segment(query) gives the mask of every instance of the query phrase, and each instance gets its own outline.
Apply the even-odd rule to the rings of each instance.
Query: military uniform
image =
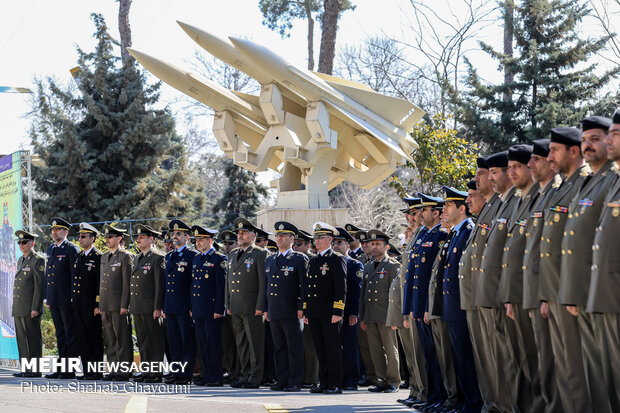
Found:
[[[342,386],[351,388],[357,387],[360,375],[360,358],[358,340],[358,323],[352,326],[349,325],[349,316],[359,317],[361,287],[363,272],[363,265],[357,260],[348,256],[346,257],[347,275],[346,299],[342,326],[340,331],[343,351],[343,381]]]
[[[46,285],[45,298],[54,322],[59,358],[72,357],[77,356],[77,334],[71,304],[71,291],[72,273],[79,249],[65,239],[60,245],[52,244],[46,251],[47,258],[46,267]],[[52,228],[58,228],[69,229],[71,224],[59,218],[52,218]],[[49,376],[53,378],[58,376]]]
[[[36,359],[42,357],[41,315],[43,311],[45,257],[32,249],[27,256],[21,256],[17,263],[16,272],[13,287],[12,315],[14,319],[18,351],[20,359]],[[20,240],[34,239],[35,236],[24,231],[17,231],[16,234]],[[31,318],[31,311],[36,311],[40,314]]]
[[[392,387],[397,388],[400,384],[400,377],[398,351],[396,332],[386,325],[389,299],[389,293],[392,282],[398,277],[400,270],[400,264],[386,255],[379,261],[374,260],[367,263],[364,267],[364,276],[361,287],[360,308],[361,319],[366,325],[366,332],[375,371],[380,382],[376,385],[379,389]],[[388,240],[379,230],[369,230],[369,238]]]
[[[360,373],[361,379],[359,383],[360,386],[368,386],[376,383],[377,378],[376,374],[370,353],[367,336],[365,331],[361,329],[360,323],[358,323],[358,341],[360,356]],[[356,251],[354,255],[358,261],[359,261],[364,265],[370,259],[363,251],[361,246]],[[367,242],[366,237],[366,230],[361,230],[356,232],[354,236],[362,242]]]
[[[255,314],[256,311],[264,311],[263,304],[265,275],[265,261],[268,254],[266,250],[255,245],[251,245],[244,250],[240,247],[231,252],[230,257],[225,294],[226,306],[232,317],[232,324],[241,366],[240,377],[240,383],[253,387],[259,386],[263,377],[263,368],[265,331],[263,317]],[[235,228],[256,231],[254,226],[246,220],[240,218],[235,221]]]
[[[121,314],[120,309],[129,309],[130,299],[130,283],[132,264],[132,259],[128,252],[120,247],[113,252],[108,251],[101,257],[100,292],[99,310],[101,311],[104,345],[108,362],[133,362],[133,348],[131,318],[129,314]],[[124,234],[117,228],[106,226],[105,231],[106,235],[111,234]],[[123,374],[113,374],[114,378],[129,378]]]
[[[72,286],[72,305],[78,340],[78,353],[81,357],[84,369],[86,368],[88,362],[94,362],[103,361],[102,321],[100,315],[94,315],[94,310],[98,305],[100,297],[99,291],[100,287],[100,268],[102,253],[93,246],[87,251],[80,251],[75,262]],[[85,370],[85,378],[93,375]],[[80,228],[83,230],[83,223]]]

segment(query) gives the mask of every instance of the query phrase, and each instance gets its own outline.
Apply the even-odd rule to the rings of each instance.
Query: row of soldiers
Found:
[[[212,248],[215,231],[174,220],[169,225],[174,250],[147,264],[143,254],[152,253],[157,231],[139,225],[138,244],[142,254],[127,265],[110,257],[101,260],[101,280],[94,312],[100,311],[108,360],[115,361],[123,351],[122,332],[133,314],[142,359],[149,360],[149,347],[166,341],[153,333],[158,330],[170,340],[171,360],[193,362],[197,336],[202,369],[201,384],[222,385],[222,359],[235,387],[256,388],[261,384],[267,363],[265,354],[274,354],[277,381],[272,390],[298,391],[311,367],[308,357],[318,356],[318,375],[310,392],[331,394],[356,389],[361,358],[370,392],[394,392],[400,384],[399,342],[403,350],[409,377],[410,397],[398,401],[420,411],[512,411],[619,412],[620,355],[618,313],[620,306],[616,249],[612,239],[620,212],[620,187],[616,162],[620,161],[620,111],[611,119],[595,116],[583,119],[581,128],[553,128],[550,138],[478,158],[475,179],[468,183],[468,192],[444,186],[442,199],[424,194],[405,198],[408,242],[400,263],[388,255],[389,236],[377,229],[365,230],[349,224],[342,228],[319,222],[312,229],[317,255],[298,253],[292,247],[309,246],[293,223],[275,223],[277,253],[271,254],[254,242],[261,231],[243,217],[235,221],[235,231],[222,237],[237,236],[238,247],[223,255]],[[50,288],[61,281],[57,271],[67,251],[56,251],[65,241],[53,235],[58,219],[51,229],[56,245],[49,248],[46,267],[47,299],[58,332],[63,326],[62,305],[50,303]],[[140,334],[131,299],[145,294],[140,288],[160,267],[161,306],[154,300],[142,322],[149,325]],[[231,358],[221,354],[233,346],[221,344],[227,329],[237,353]],[[127,290],[117,283],[119,272],[131,267]],[[120,295],[119,301],[102,310],[103,294]],[[191,367],[170,380],[186,384],[191,378]],[[106,239],[123,238],[120,230],[106,226]],[[72,275],[75,290],[88,275]],[[30,268],[43,268],[42,258],[35,256]],[[197,252],[186,245],[192,234],[196,239]],[[121,256],[124,250],[108,245],[114,255]],[[274,351],[264,351],[271,336]],[[143,251],[139,238],[149,239]],[[28,315],[36,319],[40,310]]]

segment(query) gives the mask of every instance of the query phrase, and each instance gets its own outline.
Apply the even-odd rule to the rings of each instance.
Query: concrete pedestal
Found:
[[[278,209],[262,210],[257,213],[257,221],[258,227],[270,232],[274,232],[274,224],[278,221],[286,221],[292,223],[298,228],[312,233],[312,226],[315,222],[320,221],[336,226],[344,226],[349,220],[348,210],[344,208],[333,208],[329,209]]]

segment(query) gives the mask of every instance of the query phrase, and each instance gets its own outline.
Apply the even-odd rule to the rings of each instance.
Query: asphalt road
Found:
[[[368,392],[366,388],[337,395],[310,394],[307,390],[297,393],[274,392],[266,388],[255,389],[211,388],[192,386],[181,386],[151,385],[132,383],[114,383],[99,381],[51,380],[42,378],[28,379],[15,378],[11,375],[15,370],[0,368],[0,412],[80,412],[171,413],[175,412],[266,413],[306,412],[311,413],[358,412],[365,413],[411,411],[395,402],[396,398],[405,398],[408,392],[404,390],[389,394]]]

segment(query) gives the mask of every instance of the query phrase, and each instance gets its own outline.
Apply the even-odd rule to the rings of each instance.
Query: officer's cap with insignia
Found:
[[[157,237],[161,236],[161,233],[155,230],[151,227],[147,225],[139,224],[138,223],[135,227],[135,231],[134,236],[141,235],[141,234],[149,236]]]
[[[264,229],[258,228],[256,230],[256,238],[259,239],[268,239],[269,236],[272,235],[271,233],[263,230]]]
[[[229,230],[225,230],[220,232],[220,239],[225,242],[233,242],[237,241],[237,234],[234,232]]]
[[[518,144],[510,147],[508,151],[508,161],[516,161],[523,164],[527,165],[531,158],[532,150],[532,146],[524,144]]]
[[[259,231],[262,231],[245,218],[242,217],[238,217],[240,218],[235,219],[234,223],[235,231],[244,230],[250,231],[256,233],[258,237],[258,235]]]
[[[491,155],[487,157],[487,164],[489,169],[494,167],[501,168],[507,168],[508,164],[508,151],[503,151]]]
[[[421,207],[422,202],[420,198],[414,197],[402,197],[403,201],[407,204],[407,208],[401,209],[400,210],[401,212],[405,212],[405,213]]]
[[[551,135],[550,140],[552,143],[556,143],[563,144],[569,147],[574,146],[581,146],[581,132],[579,129],[571,127],[559,127],[551,129]]]
[[[347,242],[353,242],[354,240],[353,236],[345,229],[341,227],[336,227],[338,234],[333,237],[335,239],[341,239],[346,241]]]
[[[189,233],[191,228],[189,228],[191,227],[182,221],[183,220],[176,219],[170,221],[169,226],[169,230],[173,232],[176,231],[184,231]]]
[[[303,240],[308,242],[312,242],[312,235],[306,231],[304,230],[299,230],[295,237],[295,240]]]
[[[354,236],[358,231],[366,231],[366,229],[364,228],[358,227],[353,224],[347,223],[344,227],[350,234]]]
[[[620,109],[618,109],[615,113],[612,120],[614,124],[620,124]]]
[[[63,219],[58,217],[55,217],[51,219],[50,224],[52,229],[55,228],[59,228],[68,230],[71,228],[71,224],[67,221]]]
[[[532,154],[546,158],[547,157],[549,153],[549,149],[550,139],[542,139],[538,140],[534,140],[533,143],[533,147]]]
[[[299,231],[297,227],[290,223],[285,221],[279,221],[274,224],[275,233],[277,234],[281,234],[279,233],[285,234],[296,235]]]
[[[223,246],[221,244],[214,240],[213,244],[213,248],[217,251],[221,251],[223,250]]]
[[[391,243],[389,243],[389,247],[388,254],[398,257],[402,256],[402,252],[398,249]]]
[[[191,234],[193,237],[200,238],[213,238],[217,235],[218,231],[213,229],[207,228],[202,227],[202,226],[195,225],[191,227]]]
[[[278,247],[274,240],[268,239],[267,242],[266,248],[271,251],[273,252],[278,251]]]
[[[466,199],[468,195],[467,192],[459,191],[454,188],[446,186],[443,186],[442,189],[444,192],[445,197],[444,201],[446,202],[450,201],[457,202],[465,202]]]
[[[170,231],[166,228],[163,228],[161,231],[162,236],[163,240],[164,243],[173,242],[173,241],[170,235]]]
[[[109,235],[124,236],[127,230],[117,227],[112,226],[108,224],[105,224],[103,230],[103,231],[105,235]]]
[[[477,190],[477,186],[476,181],[472,179],[473,180],[468,181],[467,186],[468,189],[473,190]]]
[[[590,116],[585,118],[581,122],[581,127],[582,131],[586,131],[594,129],[602,129],[606,133],[612,124],[612,119],[606,117],[598,116]]]
[[[367,242],[369,241],[367,231],[359,231],[354,234],[354,238],[358,239],[362,242]]]
[[[477,168],[482,169],[489,169],[489,167],[487,161],[488,157],[486,156],[479,156],[476,161],[477,164]]]
[[[96,236],[100,235],[100,233],[95,227],[90,224],[83,222],[79,224],[79,228],[78,233],[83,233],[92,234]]]
[[[443,200],[440,198],[427,195],[422,193],[418,193],[419,196],[421,200],[421,207],[442,207],[443,205]]]
[[[390,236],[386,234],[382,231],[378,229],[370,229],[367,233],[367,235],[368,239],[373,240],[382,240],[388,242],[391,238]]]
[[[15,235],[18,239],[18,241],[27,240],[33,240],[39,236],[36,235],[23,230],[19,230],[15,232]]]
[[[338,230],[334,227],[333,226],[323,222],[315,222],[313,226],[313,228],[314,236],[325,235],[334,236],[338,234]]]

